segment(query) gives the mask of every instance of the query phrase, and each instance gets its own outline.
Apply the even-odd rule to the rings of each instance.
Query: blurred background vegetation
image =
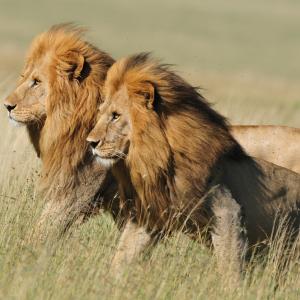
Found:
[[[234,122],[243,123],[260,123],[260,122],[284,124],[299,126],[300,92],[299,82],[300,78],[300,40],[299,36],[300,22],[300,2],[296,0],[251,0],[204,0],[200,1],[188,0],[141,1],[137,0],[110,1],[106,0],[58,0],[46,1],[28,0],[24,1],[12,0],[0,0],[0,87],[7,87],[6,82],[12,80],[20,70],[28,46],[33,37],[56,23],[71,21],[86,26],[89,30],[87,37],[99,47],[111,53],[115,58],[142,51],[151,51],[157,57],[168,63],[175,64],[178,71],[191,82],[204,88],[204,92],[210,100],[217,103]],[[239,117],[238,112],[247,109],[247,115]],[[273,113],[280,110],[280,115],[275,118]]]

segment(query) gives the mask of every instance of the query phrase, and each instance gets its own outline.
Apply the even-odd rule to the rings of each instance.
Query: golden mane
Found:
[[[231,135],[229,131],[226,119],[212,109],[208,103],[196,88],[192,87],[176,74],[170,70],[169,66],[161,64],[150,58],[148,54],[143,53],[123,59],[112,66],[108,73],[105,88],[106,93],[112,95],[119,90],[122,86],[126,86],[129,97],[129,105],[132,115],[138,115],[138,119],[132,119],[132,132],[130,148],[126,162],[129,166],[130,173],[134,187],[138,189],[140,203],[135,203],[139,219],[147,218],[147,222],[163,227],[171,216],[178,215],[180,211],[185,219],[190,212],[191,207],[199,206],[199,200],[205,192],[210,182],[210,173],[224,157],[238,157],[246,156],[241,148]],[[153,111],[139,108],[135,102],[130,100],[136,94],[144,93],[146,84],[151,84],[154,88],[154,96]],[[182,209],[179,195],[183,193],[178,187],[190,189],[190,183],[194,186],[193,194],[188,206]],[[179,180],[177,172],[182,172],[185,178],[191,178],[189,183]],[[186,136],[192,136],[190,143],[186,145]],[[143,214],[150,209],[151,213],[147,216]],[[150,215],[152,220],[148,219]]]
[[[44,60],[47,60],[49,75],[49,95],[46,105],[47,117],[40,134],[39,146],[41,150],[41,157],[43,162],[42,177],[42,185],[47,188],[54,185],[63,189],[74,188],[78,182],[78,174],[87,157],[87,145],[85,138],[95,123],[95,112],[102,100],[102,90],[107,71],[113,61],[110,56],[82,39],[83,29],[69,24],[55,26],[40,35],[33,42],[26,63],[25,70]],[[29,129],[29,133],[36,135],[34,131]],[[75,73],[80,65],[79,74]]]

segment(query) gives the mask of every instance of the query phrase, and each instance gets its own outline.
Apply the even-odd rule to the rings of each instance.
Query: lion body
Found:
[[[294,171],[300,174],[300,157],[299,153],[300,145],[300,129],[283,126],[261,125],[236,125],[230,127],[230,130],[235,139],[239,142],[249,155],[265,160]]]
[[[251,246],[271,237],[277,216],[288,216],[292,227],[298,231],[300,216],[300,175],[270,163],[253,159],[247,155],[231,135],[228,125],[225,119],[211,108],[204,98],[193,88],[183,80],[165,67],[149,59],[147,55],[137,55],[119,61],[110,68],[105,85],[106,101],[101,107],[98,123],[89,135],[89,140],[98,143],[94,151],[102,160],[109,159],[114,173],[119,183],[121,200],[127,218],[146,228],[150,232],[169,233],[178,229],[195,236],[209,223],[213,217],[208,191],[218,185],[226,187],[244,211],[247,235]],[[113,159],[115,153],[123,153],[122,157]]]

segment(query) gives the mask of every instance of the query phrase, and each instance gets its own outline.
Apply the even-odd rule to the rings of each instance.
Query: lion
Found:
[[[97,161],[104,167],[111,171],[118,182],[119,188],[121,212],[125,224],[112,265],[112,271],[118,273],[120,267],[127,264],[146,248],[159,240],[179,230],[198,240],[203,230],[208,227],[204,240],[212,244],[218,257],[223,258],[222,262],[239,277],[246,251],[251,248],[269,239],[276,227],[277,216],[287,216],[294,235],[299,230],[300,220],[300,175],[284,168],[248,156],[230,132],[227,120],[213,109],[199,92],[166,66],[153,59],[146,52],[118,60],[108,71],[104,87],[105,101],[99,107],[97,124],[87,137]],[[229,248],[234,248],[236,255],[226,255]]]
[[[236,125],[230,127],[231,132],[234,137],[251,156],[259,158],[294,171],[295,172],[300,173],[300,157],[299,153],[300,145],[300,129],[285,126],[263,125]]]
[[[117,190],[110,174],[92,160],[86,137],[95,124],[97,108],[102,101],[102,91],[107,71],[114,61],[109,55],[84,40],[82,36],[83,30],[70,24],[55,25],[48,31],[41,34],[35,38],[29,51],[21,77],[16,88],[5,100],[5,105],[8,111],[9,119],[16,124],[26,126],[31,141],[37,154],[41,159],[42,163],[41,178],[39,185],[46,199],[46,204],[37,228],[46,222],[60,222],[64,231],[74,222],[89,216],[99,205],[104,208],[108,205],[113,212],[114,201]]]

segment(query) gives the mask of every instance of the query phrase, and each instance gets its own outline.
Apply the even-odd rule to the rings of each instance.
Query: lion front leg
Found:
[[[151,234],[147,232],[145,228],[137,225],[137,224],[130,220],[125,224],[125,225],[118,244],[117,249],[112,262],[110,273],[116,277],[120,276],[124,267],[129,264],[140,254],[151,245],[153,244],[154,240]]]
[[[236,285],[242,279],[245,257],[248,244],[245,235],[245,231],[242,225],[242,218],[241,207],[235,200],[228,189],[224,187],[218,187],[214,192],[212,206],[212,210],[215,220],[213,229],[211,233],[212,242],[217,259],[218,268],[222,274],[228,274],[228,277],[233,285]]]
[[[33,236],[30,238],[34,241],[40,243],[46,242],[48,240],[58,239],[68,232],[69,228],[74,224],[78,224],[79,225],[83,223],[85,218],[85,214],[84,211],[80,211],[77,205],[68,205],[64,202],[54,201],[48,201],[45,206],[41,214],[33,231]]]
[[[59,206],[57,203],[47,202],[44,207],[39,218],[38,219],[33,229],[32,233],[30,237],[31,242],[37,244],[46,242],[51,231],[49,227],[54,228],[54,223],[58,223],[54,220],[56,220],[59,213]]]
[[[59,231],[58,226],[60,223],[58,220],[62,218],[61,210],[60,209],[61,204],[60,206],[58,203],[54,203],[48,202],[43,209],[41,215],[38,220],[33,230],[33,232],[32,241],[36,243],[43,243],[47,241],[49,239],[50,235],[53,237],[58,234]]]

